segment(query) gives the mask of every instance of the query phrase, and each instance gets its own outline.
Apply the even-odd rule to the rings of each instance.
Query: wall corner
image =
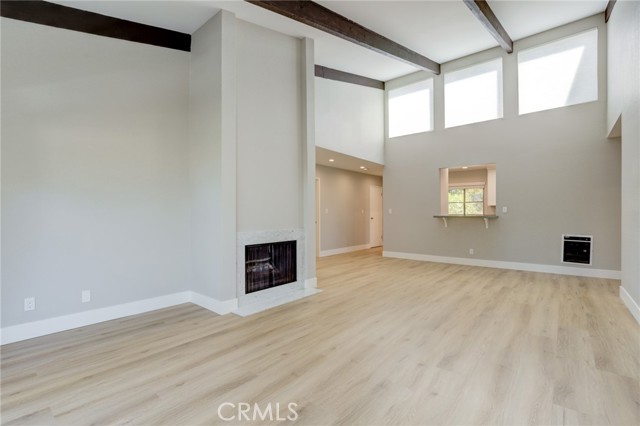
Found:
[[[304,116],[302,143],[302,150],[303,196],[302,221],[305,233],[305,264],[306,278],[315,279],[316,275],[316,258],[315,201],[315,64],[314,39],[305,38],[301,40],[302,48],[302,72]]]

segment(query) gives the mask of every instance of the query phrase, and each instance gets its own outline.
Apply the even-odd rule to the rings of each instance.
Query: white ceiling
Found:
[[[347,170],[372,175],[379,176],[383,175],[384,166],[377,163],[364,160],[319,147],[316,147],[316,164],[324,166]],[[365,166],[366,170],[360,169]]]
[[[367,27],[439,63],[445,62],[496,46],[496,42],[464,4],[462,0],[452,1],[325,1],[318,3]]]
[[[514,41],[535,34],[584,18],[603,12],[606,8],[608,0],[600,0],[582,1],[578,0],[566,1],[531,1],[517,0],[505,1],[487,0],[494,13],[510,36]]]
[[[271,12],[242,0],[222,1],[206,0],[178,0],[170,1],[148,0],[120,1],[114,0],[54,0],[55,3],[182,32],[192,33],[221,9],[229,10],[241,19],[297,37],[309,37],[315,39],[316,63],[325,66],[385,81],[417,71],[414,67],[379,54]],[[399,1],[379,0],[323,0],[318,2],[328,8],[426,56],[435,61],[442,63],[493,47],[498,45],[460,0],[433,1],[427,0]],[[516,0],[500,1],[488,0],[492,9],[514,41],[554,27],[602,12],[606,9],[607,0],[536,1]]]

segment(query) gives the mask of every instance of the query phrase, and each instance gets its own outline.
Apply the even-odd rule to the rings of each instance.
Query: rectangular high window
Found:
[[[433,79],[429,79],[423,81],[388,91],[388,129],[390,138],[433,130]]]
[[[519,114],[524,114],[593,101],[598,99],[597,47],[598,43],[597,27],[585,32],[559,40],[518,52]]]
[[[502,57],[490,61],[452,72],[446,73],[444,77],[445,89],[445,127],[447,128],[495,119],[503,117],[502,68]]]

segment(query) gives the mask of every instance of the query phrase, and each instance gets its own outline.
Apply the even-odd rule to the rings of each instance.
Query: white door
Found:
[[[383,218],[382,214],[383,208],[383,196],[382,187],[374,186],[370,186],[370,243],[371,247],[378,247],[383,245]]]
[[[320,211],[321,213],[320,196],[320,179],[316,177],[315,182],[315,190],[316,212],[316,216],[315,220],[316,226],[316,257],[320,256],[320,220],[321,216]]]

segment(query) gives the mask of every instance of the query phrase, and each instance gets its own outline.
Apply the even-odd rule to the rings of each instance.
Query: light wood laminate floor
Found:
[[[472,425],[608,425],[640,425],[640,328],[619,300],[617,281],[441,264],[382,258],[378,249],[319,259],[318,276],[323,293],[246,318],[233,315],[220,316],[190,304],[47,336],[2,347],[2,423],[9,424],[127,424],[162,425],[237,424],[219,419],[218,404],[247,402],[265,409],[267,404],[296,402],[298,421],[274,421],[273,424],[318,425]]]

